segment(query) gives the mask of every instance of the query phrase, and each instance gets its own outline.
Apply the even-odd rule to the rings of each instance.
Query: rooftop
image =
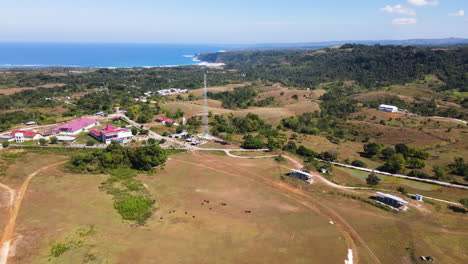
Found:
[[[82,129],[90,125],[99,122],[95,119],[85,119],[81,118],[69,122],[65,124],[58,126],[52,130],[55,131],[69,131],[71,132],[76,131],[80,129]]]
[[[157,117],[156,120],[162,122],[162,121],[166,122],[173,123],[174,121],[175,120],[164,117]]]
[[[26,137],[33,137],[37,135],[37,133],[33,131],[23,130],[14,130],[9,133],[14,136],[17,133],[21,133]]]
[[[408,202],[407,201],[402,199],[399,197],[393,195],[380,192],[376,192],[376,194],[377,194],[384,197],[394,200],[395,200],[404,204],[408,204]]]
[[[291,171],[305,175],[311,178],[315,176],[311,174],[300,170],[295,169],[291,169]]]

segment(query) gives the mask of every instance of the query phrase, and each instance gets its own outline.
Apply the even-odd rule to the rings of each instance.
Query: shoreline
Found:
[[[165,68],[176,67],[193,66],[216,67],[221,67],[225,65],[224,63],[213,63],[199,60],[197,54],[193,55],[183,55],[181,57],[190,58],[193,63],[189,64],[165,65],[158,65],[150,66],[152,65],[132,66],[90,66],[68,65],[56,65],[34,64],[4,64],[0,65],[0,70],[24,69],[35,69],[60,68],[64,68],[87,69],[120,69],[143,68]]]

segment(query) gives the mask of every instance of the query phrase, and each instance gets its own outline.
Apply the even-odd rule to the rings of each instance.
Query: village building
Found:
[[[382,104],[378,107],[378,110],[382,111],[391,112],[396,112],[398,111],[398,107],[390,105]]]
[[[186,138],[190,136],[190,134],[186,131],[181,131],[183,132],[169,135],[169,137],[174,138]]]
[[[53,134],[69,135],[76,135],[82,132],[86,132],[89,129],[94,126],[99,125],[99,124],[98,120],[94,119],[87,119],[81,118],[69,122],[65,124],[56,127],[56,128],[52,129]]]
[[[169,89],[165,89],[157,91],[158,94],[162,96],[175,94],[186,93],[189,91],[186,89],[171,88]]]
[[[14,130],[10,132],[10,137],[17,143],[22,143],[26,141],[33,140],[37,140],[41,138],[41,135],[36,132],[32,131],[24,130]]]
[[[34,121],[30,121],[26,123],[24,124],[29,126],[30,125],[36,125],[38,124]]]
[[[71,143],[75,141],[76,139],[76,137],[70,136],[63,136],[59,135],[57,136],[56,137],[58,142]],[[49,139],[50,141],[50,138]]]
[[[133,136],[132,131],[126,128],[117,128],[109,124],[108,123],[104,129],[100,131],[96,129],[94,129],[90,130],[90,135],[99,141],[104,143],[109,144],[113,141],[116,141],[120,143],[125,143],[131,140]]]
[[[169,118],[163,117],[158,117],[157,116],[156,121],[164,124],[165,125],[167,123],[174,123],[174,120]]]

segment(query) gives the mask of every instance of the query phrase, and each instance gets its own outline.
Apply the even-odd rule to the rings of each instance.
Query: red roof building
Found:
[[[175,120],[164,117],[159,117],[155,119],[157,120],[156,121],[163,123],[173,123],[174,121]]]
[[[88,129],[94,126],[99,124],[97,119],[84,119],[80,118],[59,126],[53,129],[52,128],[52,132],[57,133],[69,135],[75,135]]]
[[[39,139],[41,135],[36,132],[28,130],[14,130],[10,132],[10,139],[8,140],[13,140],[17,143],[23,143],[24,141],[35,140]]]
[[[133,136],[133,135],[129,129],[125,128],[117,128],[109,124],[107,124],[105,128],[104,128],[100,131],[96,129],[93,129],[89,131],[91,136],[104,143],[108,144],[112,141],[117,141],[121,143],[124,143],[130,140]]]
[[[10,135],[13,136],[17,133],[22,133],[24,137],[30,138],[34,138],[38,133],[33,131],[23,130],[14,130],[10,132]]]

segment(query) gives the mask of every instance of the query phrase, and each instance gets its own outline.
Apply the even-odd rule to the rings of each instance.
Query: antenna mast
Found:
[[[204,87],[203,94],[204,98],[203,103],[204,110],[203,117],[203,134],[205,135],[209,135],[208,118],[208,109],[207,90],[207,81],[206,79],[207,77],[205,72],[204,77]]]

